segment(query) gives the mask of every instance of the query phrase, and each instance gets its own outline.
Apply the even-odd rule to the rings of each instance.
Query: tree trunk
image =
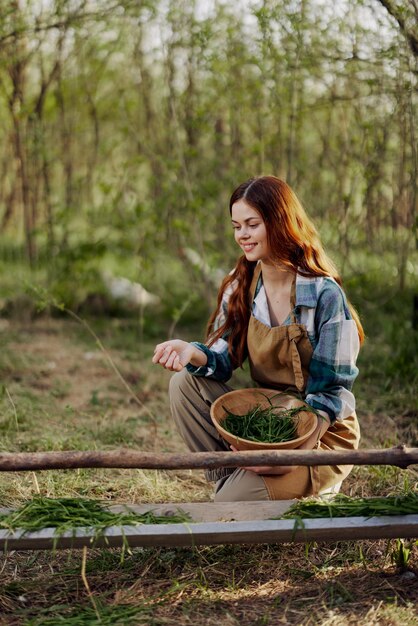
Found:
[[[24,120],[21,112],[24,106],[24,95],[25,81],[24,72],[25,68],[23,63],[17,59],[14,59],[9,69],[13,84],[13,93],[9,104],[9,108],[13,123],[13,141],[14,151],[17,167],[17,173],[19,182],[23,215],[24,232],[26,245],[26,255],[31,267],[34,266],[36,251],[33,230],[34,227],[30,193],[30,184],[27,163],[26,136],[26,129]]]

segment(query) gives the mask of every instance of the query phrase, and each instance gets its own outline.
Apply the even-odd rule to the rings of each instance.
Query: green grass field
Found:
[[[416,542],[360,541],[329,544],[240,546],[164,549],[135,549],[125,554],[116,549],[58,552],[14,552],[3,554],[0,570],[0,624],[25,625],[162,624],[221,625],[314,624],[337,626],[348,624],[407,625],[418,624],[418,547]],[[177,451],[186,450],[170,420],[167,396],[169,373],[151,364],[154,342],[133,318],[94,319],[88,322],[106,349],[102,350],[86,327],[69,318],[41,316],[32,321],[1,320],[0,372],[2,382],[0,404],[1,451],[132,448],[150,451]],[[38,493],[50,497],[81,496],[100,499],[113,504],[124,502],[205,501],[211,499],[211,489],[200,471],[76,470],[0,474],[0,506],[14,507]],[[417,403],[413,375],[407,370],[403,385],[392,371],[386,343],[368,339],[360,360],[361,375],[357,384],[358,412],[363,432],[362,447],[387,447],[400,443],[418,446]],[[356,467],[342,486],[347,495],[384,495],[418,485],[418,468]],[[236,374],[235,384],[242,384],[247,378],[246,371]],[[405,550],[411,549],[406,566],[400,567]],[[186,338],[191,330],[178,330]],[[114,373],[117,367],[125,383]]]

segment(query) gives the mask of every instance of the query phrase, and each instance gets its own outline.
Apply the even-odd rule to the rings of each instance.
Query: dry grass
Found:
[[[86,575],[93,596],[107,606],[136,606],[147,613],[153,624],[301,624],[350,624],[354,623],[415,624],[418,599],[417,578],[410,577],[410,572],[398,572],[391,563],[387,542],[358,542],[351,544],[313,545],[307,550],[301,546],[261,546],[252,547],[220,546],[212,548],[135,550],[121,562],[120,551],[91,551],[87,562]],[[80,579],[81,557],[80,553],[56,554],[39,553],[29,556],[15,553],[7,556],[2,573],[3,590],[0,601],[4,623],[23,624],[30,617],[38,617],[54,603],[62,606],[61,613],[70,606],[89,606],[87,593]],[[372,615],[376,622],[368,622],[366,617]]]
[[[334,626],[368,624],[382,626],[418,624],[418,550],[414,545],[406,572],[396,567],[396,541],[361,542],[331,544],[205,547],[192,549],[136,549],[122,558],[120,550],[89,550],[84,569],[91,597],[82,578],[82,552],[32,553],[5,553],[0,565],[0,624],[20,625],[67,624],[135,624],[217,626],[288,624]],[[130,398],[92,339],[81,328],[67,321],[43,319],[30,326],[11,324],[2,335],[0,349],[0,371],[5,388],[0,401],[0,429],[2,450],[82,449],[130,447],[148,450],[181,451],[184,447],[170,420],[166,394],[169,374],[151,364],[152,342],[138,343],[133,329],[118,322],[102,328],[101,335],[111,355],[146,409]],[[121,470],[78,470],[0,475],[0,506],[14,506],[39,492],[49,496],[89,496],[120,502],[207,501],[212,494],[201,472],[161,472]],[[416,470],[358,467],[344,483],[344,492],[350,495],[381,495],[418,481]],[[363,447],[391,445],[415,441],[416,421],[395,414],[379,415],[365,413],[361,418],[363,429]]]

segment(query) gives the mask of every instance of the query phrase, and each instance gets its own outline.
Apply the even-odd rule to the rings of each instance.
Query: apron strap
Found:
[[[291,313],[290,315],[292,324],[296,324],[297,323],[295,314],[294,312],[296,304],[296,279],[297,275],[296,272],[292,283],[291,290],[290,299]]]
[[[297,274],[295,274],[291,289],[290,301],[291,307],[291,320],[292,324],[288,327],[288,332],[289,336],[292,360],[292,364],[295,377],[295,382],[298,390],[302,392],[305,388],[305,384],[299,351],[297,345],[299,341],[304,335],[304,334],[297,322],[295,314],[296,300],[296,280]]]
[[[254,270],[253,276],[250,287],[249,292],[249,298],[250,310],[252,305],[258,281],[261,271],[261,265],[262,264],[258,263]]]
[[[304,336],[304,332],[302,330],[299,325],[292,324],[288,326],[288,332],[291,354],[292,361],[292,365],[295,377],[295,383],[298,390],[302,392],[305,387],[305,382],[303,374],[300,356],[299,351],[297,345],[300,339]]]

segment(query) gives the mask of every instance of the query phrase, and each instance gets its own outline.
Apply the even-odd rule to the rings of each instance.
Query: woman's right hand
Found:
[[[152,362],[161,366],[171,371],[180,371],[189,363],[198,367],[206,364],[207,360],[206,355],[192,344],[182,340],[174,339],[158,344],[155,348]]]

